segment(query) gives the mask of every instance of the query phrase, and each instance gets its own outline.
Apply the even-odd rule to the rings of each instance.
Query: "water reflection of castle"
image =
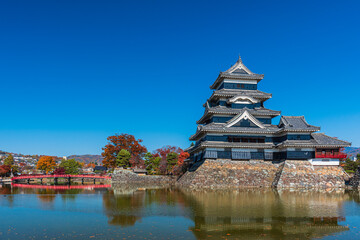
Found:
[[[349,228],[340,224],[345,220],[341,204],[349,198],[342,192],[323,193],[317,192],[307,192],[303,193],[268,191],[241,191],[225,192],[185,191],[170,189],[147,189],[125,194],[116,195],[110,192],[104,195],[104,207],[109,220],[109,224],[115,225],[128,226],[134,225],[141,218],[159,215],[187,217],[195,223],[190,228],[196,238],[201,239],[211,236],[216,237],[226,236],[226,238],[247,239],[256,239],[260,236],[264,239],[291,239],[298,238],[302,239],[327,236],[342,231],[347,231]]]

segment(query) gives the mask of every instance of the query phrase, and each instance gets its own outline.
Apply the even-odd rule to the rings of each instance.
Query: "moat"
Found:
[[[2,185],[0,189],[0,212],[1,216],[0,233],[0,239],[316,239],[354,239],[359,237],[360,213],[360,200],[359,193],[355,191],[334,190],[312,191],[268,190],[239,190],[225,191],[215,190],[201,191],[173,188],[109,187],[109,185],[93,185],[78,187],[62,186],[58,188],[43,186],[21,186]]]

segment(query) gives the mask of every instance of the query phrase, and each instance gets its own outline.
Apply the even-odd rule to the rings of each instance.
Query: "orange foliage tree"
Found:
[[[95,168],[96,164],[95,166],[95,163],[91,163],[93,162],[89,163],[85,166],[88,168]]]
[[[120,134],[122,135],[115,134],[117,135],[107,137],[108,143],[104,148],[102,148],[103,152],[102,154],[103,158],[104,158],[102,162],[105,167],[111,168],[115,168],[116,166],[116,159],[117,155],[121,150],[122,149],[129,151],[133,159],[142,159],[142,158],[145,154],[147,152],[147,148],[145,146],[141,145],[142,140],[140,139],[137,140],[133,135],[125,134]],[[138,165],[138,161],[134,161],[134,164]]]
[[[36,168],[39,170],[44,171],[47,173],[54,170],[56,166],[55,158],[51,156],[43,156],[39,158]]]
[[[187,152],[182,151],[179,155],[178,158],[177,164],[173,167],[172,172],[175,175],[180,175],[186,171],[187,166],[185,164],[184,159],[185,161],[188,157],[189,159],[190,154]]]

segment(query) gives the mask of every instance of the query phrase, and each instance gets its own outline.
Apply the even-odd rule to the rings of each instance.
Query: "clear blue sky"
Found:
[[[0,149],[25,154],[48,154],[60,156],[74,154],[99,154],[106,143],[106,137],[118,133],[130,133],[143,140],[150,151],[165,145],[176,145],[184,148],[189,145],[188,137],[196,131],[196,122],[204,112],[202,105],[211,94],[209,87],[217,77],[218,73],[231,67],[240,53],[245,64],[252,72],[265,74],[265,78],[259,83],[259,89],[273,94],[273,98],[266,102],[265,107],[282,111],[282,115],[304,115],[310,124],[321,126],[321,132],[353,142],[353,146],[360,146],[360,93],[359,69],[360,63],[360,1],[266,1],[54,1],[19,1],[5,0],[0,2],[0,76],[1,86]]]

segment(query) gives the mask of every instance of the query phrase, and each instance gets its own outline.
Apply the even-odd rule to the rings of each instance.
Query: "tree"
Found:
[[[14,159],[12,155],[13,154],[9,154],[5,159],[4,161],[4,165],[11,166],[14,164]]]
[[[82,166],[82,164],[74,159],[69,159],[67,160],[62,160],[59,166],[65,169],[65,174],[79,174]]]
[[[116,159],[119,152],[123,149],[128,151],[131,155],[131,156],[135,156],[141,158],[144,156],[147,151],[146,147],[142,145],[141,144],[142,140],[140,139],[136,140],[134,136],[133,135],[125,134],[117,135],[112,136],[107,137],[108,143],[103,149],[103,151],[102,155],[104,159],[103,160],[103,165],[106,167],[111,168],[115,168],[116,166]]]
[[[119,167],[127,168],[130,167],[130,161],[129,161],[131,157],[131,156],[130,152],[124,149],[120,149],[122,150],[118,153],[116,160],[116,165]]]
[[[0,165],[0,176],[2,177],[9,176],[11,171],[11,166],[7,165]]]
[[[161,157],[161,160],[159,166],[159,173],[162,174],[167,174],[169,173],[168,169],[168,165],[167,156],[169,153],[175,153],[179,154],[183,151],[181,148],[174,146],[170,146],[168,145],[156,150],[155,149],[154,155],[157,157]]]
[[[152,168],[152,166],[151,165],[154,158],[154,155],[149,152],[147,152],[144,157],[145,161],[145,165],[147,170],[151,170]]]
[[[169,153],[166,158],[167,164],[167,173],[172,173],[172,170],[174,166],[175,166],[178,161],[178,154],[174,152],[170,153]]]
[[[39,158],[36,168],[39,170],[46,172],[46,174],[55,169],[56,165],[56,163],[54,157],[48,156],[43,156]]]
[[[144,163],[147,170],[149,174],[159,174],[159,166],[161,159],[161,157],[155,155],[148,152],[145,156],[145,161]]]
[[[96,164],[95,166],[95,163],[91,162],[92,163],[89,163],[85,166],[88,168],[95,168]]]
[[[131,166],[134,167],[144,169],[145,167],[144,160],[138,155],[131,155],[130,161],[129,161]]]
[[[344,166],[345,167],[343,167],[346,172],[352,173],[356,171],[359,165],[357,162],[350,160],[352,159],[347,158],[345,161]]]
[[[66,174],[66,172],[64,168],[63,167],[59,167],[55,169],[53,173],[57,175],[62,175]]]
[[[186,152],[181,152],[178,157],[178,161],[176,165],[174,167],[172,171],[173,174],[175,175],[179,175],[183,174],[187,170],[187,166],[184,161],[185,160],[188,158],[189,158],[190,154]]]

